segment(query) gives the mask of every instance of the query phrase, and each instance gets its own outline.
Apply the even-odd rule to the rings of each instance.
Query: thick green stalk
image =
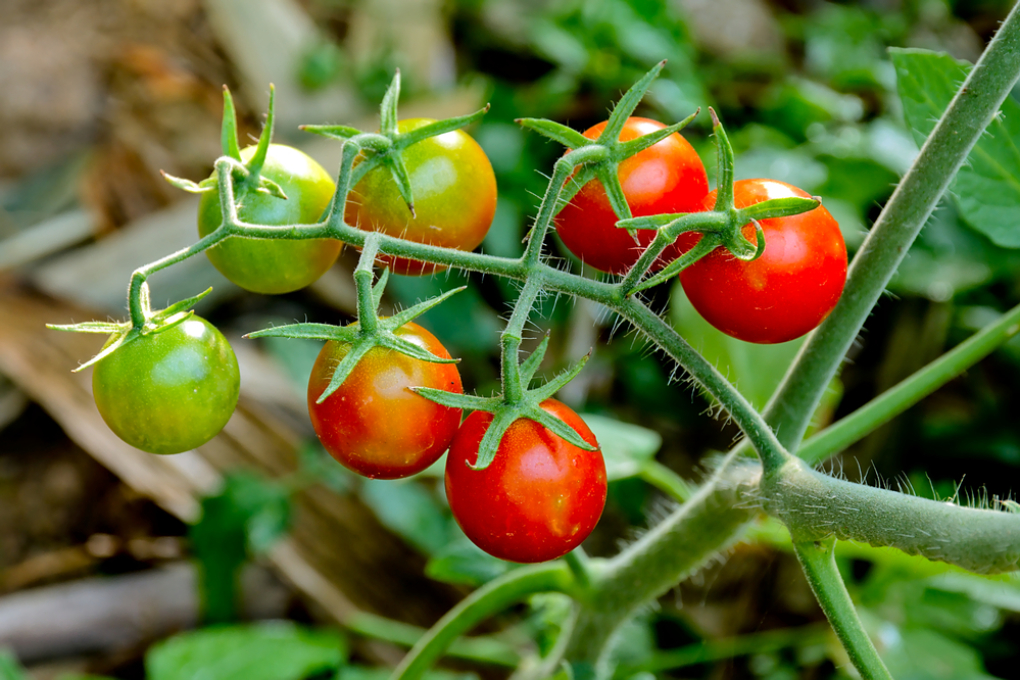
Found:
[[[345,628],[356,634],[411,648],[428,632],[419,627],[389,619],[366,612],[360,612],[343,622]],[[511,645],[491,637],[464,637],[451,642],[445,656],[481,663],[514,668],[520,663],[520,657]]]
[[[746,523],[754,517],[754,510],[745,507],[745,497],[751,490],[762,469],[754,462],[741,460],[732,454],[716,475],[667,518],[652,528],[637,541],[602,566],[593,579],[593,593],[583,601],[566,655],[569,660],[592,663],[599,677],[607,677],[611,670],[607,665],[613,634],[637,609],[665,593],[706,564],[711,557],[734,542]]]
[[[1020,304],[997,320],[927,366],[869,402],[854,412],[807,440],[798,452],[798,456],[810,465],[818,464],[891,420],[985,357],[1020,330]]]
[[[517,404],[522,400],[526,386],[522,386],[518,354],[523,337],[523,330],[536,299],[542,288],[540,276],[532,275],[527,278],[521,291],[510,319],[501,336],[501,366],[503,395],[508,404]]]
[[[845,291],[833,312],[803,345],[793,365],[765,410],[765,418],[779,434],[779,439],[791,452],[798,446],[824,391],[837,372],[845,355],[906,253],[976,142],[996,114],[1020,76],[1020,6],[1016,4],[923,146],[913,165],[901,181],[852,262]]]
[[[818,541],[794,541],[794,549],[814,594],[855,667],[865,680],[893,680],[863,627],[837,568],[834,556],[835,539],[830,538]]]
[[[513,570],[481,587],[459,603],[445,615],[417,642],[392,675],[393,680],[409,680],[420,678],[457,638],[466,633],[481,621],[534,593],[554,591],[567,592],[574,586],[574,578],[568,566],[563,561],[554,561]]]
[[[799,459],[791,459],[779,472],[763,477],[760,487],[761,502],[764,510],[784,523],[797,541],[822,540],[832,536],[840,539],[865,542],[873,546],[892,546],[906,553],[956,565],[977,573],[1002,573],[1020,569],[1020,515],[1002,511],[965,507],[841,480],[813,470]]]

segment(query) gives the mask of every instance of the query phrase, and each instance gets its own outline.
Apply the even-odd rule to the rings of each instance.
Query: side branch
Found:
[[[863,627],[841,577],[834,558],[835,538],[822,541],[794,542],[794,549],[816,598],[854,665],[865,680],[893,680]]]
[[[941,502],[837,479],[813,470],[798,459],[792,459],[776,474],[764,476],[760,488],[764,510],[785,523],[796,541],[821,541],[833,537],[864,542],[874,546],[891,546],[906,553],[952,564],[977,573],[1002,573],[1020,569],[1020,514],[993,510],[962,507],[950,502]]]

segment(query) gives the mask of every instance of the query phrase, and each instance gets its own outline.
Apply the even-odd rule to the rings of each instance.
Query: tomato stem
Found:
[[[374,273],[374,266],[376,254],[378,250],[378,234],[373,233],[366,240],[354,273],[357,295],[357,306],[358,320],[363,334],[372,334],[376,332],[378,325],[375,294],[372,284]]]
[[[866,680],[892,680],[892,677],[879,656],[875,647],[865,631],[837,567],[834,555],[835,537],[818,541],[794,542],[794,550],[816,597],[838,637],[850,656],[853,664]]]

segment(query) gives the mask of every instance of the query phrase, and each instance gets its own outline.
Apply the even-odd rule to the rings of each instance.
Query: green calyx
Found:
[[[98,362],[119,348],[141,336],[156,334],[174,327],[190,318],[195,313],[191,308],[213,289],[210,288],[195,296],[180,301],[161,310],[152,312],[148,284],[142,283],[140,290],[140,304],[143,315],[143,323],[137,326],[129,321],[120,323],[114,322],[88,322],[66,325],[47,324],[47,328],[60,331],[103,334],[111,335],[100,352],[74,370],[78,372]]]
[[[522,127],[532,130],[564,145],[570,150],[565,157],[576,168],[580,168],[568,181],[560,197],[560,206],[569,202],[585,184],[594,179],[600,182],[615,213],[622,220],[629,220],[633,216],[625,197],[618,173],[620,163],[686,127],[697,115],[700,109],[679,123],[622,143],[619,138],[624,126],[665,64],[662,60],[627,91],[615,107],[598,139],[592,140],[567,126],[544,119],[524,118],[516,120]],[[627,228],[633,238],[637,239],[633,228]]]
[[[460,409],[485,411],[493,414],[493,419],[480,443],[476,461],[472,467],[479,470],[487,468],[494,459],[505,431],[517,420],[523,418],[535,421],[569,443],[585,450],[592,451],[596,449],[562,420],[541,408],[541,403],[548,399],[578,375],[588,360],[587,355],[574,366],[542,385],[533,389],[528,388],[546,352],[550,340],[547,335],[536,350],[519,366],[520,386],[520,397],[512,402],[503,395],[487,398],[474,395],[458,394],[432,388],[412,388],[417,393],[439,404]]]
[[[239,199],[248,191],[252,190],[286,200],[286,194],[276,182],[261,176],[261,172],[266,160],[273,133],[274,121],[275,87],[270,83],[270,94],[266,120],[255,153],[247,163],[242,160],[238,138],[236,112],[229,89],[224,85],[224,108],[221,132],[221,143],[224,157],[235,161],[231,166],[231,173],[234,179],[234,192]],[[218,182],[215,175],[197,183],[185,179],[172,176],[164,172],[163,176],[172,186],[193,193],[203,193],[217,189]]]
[[[630,295],[667,281],[720,246],[725,247],[735,258],[749,262],[755,260],[764,253],[766,245],[760,220],[794,215],[809,211],[820,205],[820,199],[795,197],[773,199],[739,209],[734,206],[734,153],[725,131],[714,110],[710,107],[717,150],[719,179],[714,210],[705,212],[663,214],[619,220],[616,227],[626,229],[632,234],[638,229],[653,229],[658,231],[656,238],[635,265],[627,279],[626,294]],[[691,232],[703,234],[695,246],[654,275],[642,281],[638,280],[663,250],[681,235]],[[754,243],[744,235],[744,227],[749,224],[755,225],[756,234]]]
[[[434,363],[458,363],[457,359],[442,358],[396,335],[398,329],[461,290],[465,287],[453,289],[438,297],[424,301],[391,317],[379,318],[377,312],[388,278],[389,270],[384,270],[376,284],[372,283],[372,266],[378,246],[378,235],[371,234],[365,245],[354,276],[358,292],[358,321],[344,326],[310,323],[293,324],[266,329],[247,334],[245,338],[278,337],[317,339],[351,344],[351,348],[336,368],[328,386],[318,398],[317,403],[321,403],[340,387],[358,363],[372,348],[379,347],[391,350],[419,360]]]
[[[381,163],[388,170],[412,216],[416,216],[409,174],[402,158],[402,152],[412,145],[423,140],[462,128],[479,120],[489,110],[489,106],[467,115],[434,122],[407,132],[399,133],[397,108],[400,90],[400,73],[398,68],[380,106],[380,133],[366,133],[350,126],[338,125],[304,125],[300,129],[325,137],[342,141],[353,140],[362,151],[365,157],[356,167],[351,178],[351,186],[355,186],[365,174]]]

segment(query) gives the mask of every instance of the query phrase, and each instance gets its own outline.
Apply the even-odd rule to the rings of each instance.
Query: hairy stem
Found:
[[[793,365],[766,408],[765,418],[778,431],[780,440],[789,450],[796,450],[825,389],[837,372],[844,356],[908,250],[977,140],[994,117],[1020,75],[1020,7],[1019,3],[1012,10],[923,146],[913,165],[899,184],[852,262],[845,291],[835,309],[803,345]]]
[[[551,591],[566,592],[574,586],[574,579],[568,566],[563,561],[555,561],[514,570],[480,588],[459,603],[445,615],[417,642],[392,675],[393,680],[409,680],[420,678],[457,638],[467,632],[481,621],[534,593]]]
[[[831,537],[862,542],[875,546],[892,546],[906,553],[956,565],[977,573],[1001,573],[1020,568],[1020,515],[1001,511],[964,507],[837,479],[813,470],[799,459],[792,459],[778,473],[764,476],[760,488],[763,506],[766,512],[782,521],[798,541],[819,541]]]
[[[893,680],[863,627],[837,568],[834,556],[835,538],[818,541],[794,541],[794,549],[814,594],[855,667],[865,680]]]

